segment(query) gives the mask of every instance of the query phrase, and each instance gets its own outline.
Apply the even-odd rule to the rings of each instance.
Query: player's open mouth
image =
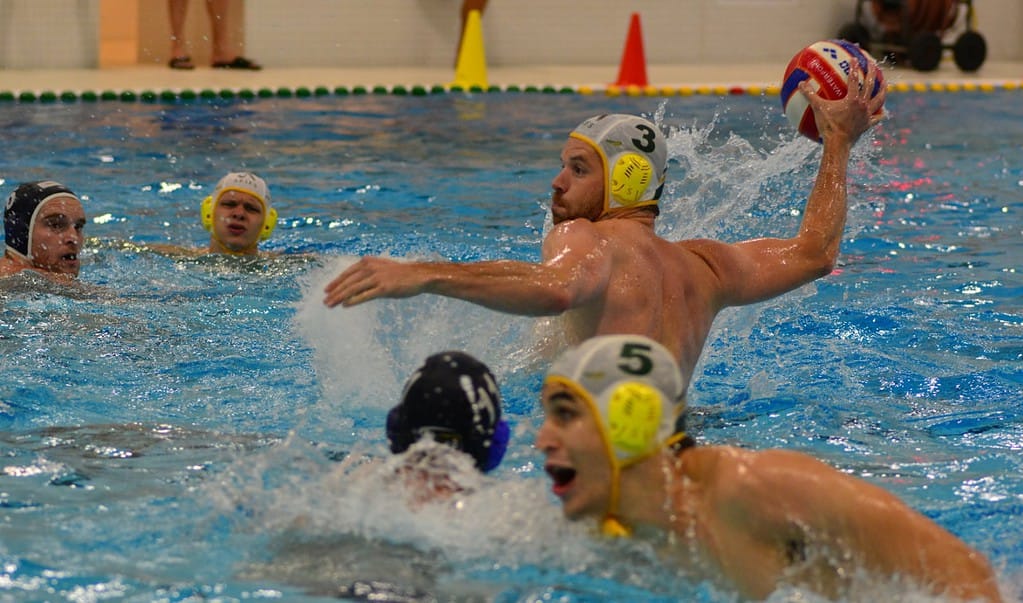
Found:
[[[570,483],[575,479],[576,473],[574,469],[552,465],[546,465],[545,470],[552,480],[556,488],[565,486]]]

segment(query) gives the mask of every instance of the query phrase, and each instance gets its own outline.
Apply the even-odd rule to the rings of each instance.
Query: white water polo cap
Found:
[[[565,385],[589,403],[600,424],[612,463],[620,467],[649,456],[673,440],[676,419],[684,408],[684,382],[682,374],[671,352],[661,344],[645,336],[631,335],[610,335],[594,337],[566,352],[556,360],[547,374],[546,381]]]
[[[605,178],[604,212],[617,207],[637,207],[655,205],[662,194],[667,164],[667,146],[665,136],[655,124],[641,117],[625,114],[606,114],[588,118],[570,133],[570,137],[584,141],[596,150],[602,161]]]
[[[249,194],[259,199],[266,209],[270,206],[270,191],[265,181],[258,176],[250,172],[231,172],[220,179],[215,188],[213,195],[214,199],[218,201],[223,194],[230,190],[235,190]]]
[[[276,225],[278,213],[270,204],[271,198],[269,188],[264,180],[251,172],[232,172],[222,177],[216,186],[212,195],[204,199],[201,208],[201,215],[202,223],[205,229],[212,232],[213,224],[213,213],[215,206],[224,194],[230,191],[236,191],[251,195],[263,205],[264,220],[260,234],[260,239],[265,240],[271,235]]]

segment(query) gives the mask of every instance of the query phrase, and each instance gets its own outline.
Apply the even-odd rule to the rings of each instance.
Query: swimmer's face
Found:
[[[82,204],[72,196],[59,196],[46,201],[38,210],[32,232],[32,247],[31,251],[33,267],[42,270],[71,277],[77,277],[80,269],[79,255],[84,239],[83,233],[86,220]]]
[[[257,246],[264,219],[264,207],[258,198],[250,194],[235,190],[228,190],[222,194],[215,204],[213,214],[213,235],[211,243],[211,251],[247,254],[257,254]]]
[[[612,466],[597,422],[588,403],[571,388],[561,383],[549,382],[544,384],[541,397],[544,414],[544,420],[536,435],[535,445],[545,456],[545,469],[553,482],[552,492],[561,500],[565,516],[574,519],[590,516],[602,517],[608,509],[612,479]]]
[[[604,211],[604,198],[605,176],[601,159],[597,151],[585,142],[575,138],[569,138],[565,144],[561,153],[561,169],[552,182],[552,219],[555,224],[568,220],[583,218],[596,221]]]

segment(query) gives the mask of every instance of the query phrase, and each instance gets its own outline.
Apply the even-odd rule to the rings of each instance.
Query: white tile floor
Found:
[[[446,85],[454,78],[453,70],[432,68],[269,68],[256,72],[228,71],[201,67],[191,71],[176,71],[161,65],[155,66],[82,70],[0,70],[0,92],[96,92],[106,91],[221,90],[297,88],[375,86],[423,86]],[[741,65],[648,65],[647,70],[649,84],[657,88],[704,87],[756,87],[777,86],[784,70],[784,65],[768,64]],[[505,88],[509,86],[552,86],[603,90],[617,78],[617,66],[542,66],[488,68],[487,77],[489,85]],[[940,89],[945,86],[968,85],[1023,88],[1023,64],[988,62],[976,73],[963,73],[949,60],[934,71],[925,73],[906,68],[890,68],[885,73],[890,84],[922,84]]]

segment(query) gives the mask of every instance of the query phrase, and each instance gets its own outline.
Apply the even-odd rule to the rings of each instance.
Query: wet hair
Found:
[[[675,422],[674,433],[675,437],[670,441],[669,448],[677,455],[689,448],[695,447],[697,444],[696,440],[688,434],[686,422],[687,412],[685,409],[678,415]]]

